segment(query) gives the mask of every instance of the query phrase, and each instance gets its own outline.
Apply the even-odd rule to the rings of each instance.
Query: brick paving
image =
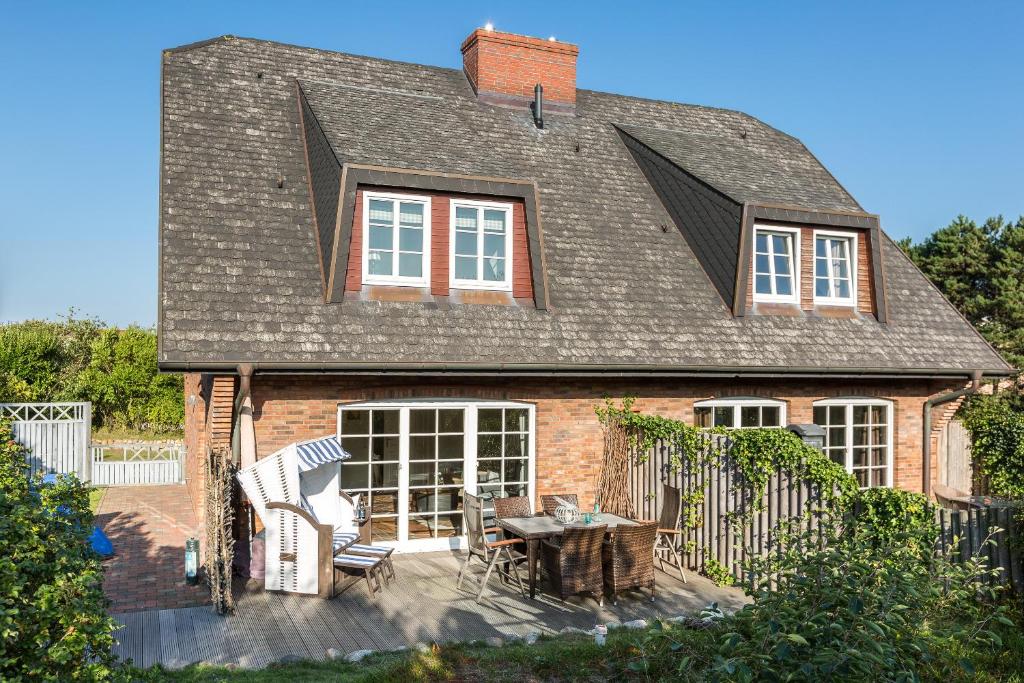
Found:
[[[210,602],[206,586],[187,586],[183,575],[185,542],[189,536],[200,537],[200,530],[186,485],[107,487],[97,512],[96,522],[111,539],[116,555],[105,563],[104,591],[111,602],[109,612],[114,613],[151,609],[167,609],[202,605]]]

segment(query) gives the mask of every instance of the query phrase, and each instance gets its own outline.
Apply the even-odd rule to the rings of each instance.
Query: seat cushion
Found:
[[[356,543],[359,539],[359,534],[346,531],[340,531],[336,529],[333,534],[333,550],[336,555],[340,551],[344,550]]]
[[[363,555],[353,555],[344,553],[334,557],[333,562],[335,567],[362,569],[374,569],[381,563],[382,559]]]
[[[380,557],[384,558],[389,556],[393,553],[394,548],[361,544],[354,544],[349,546],[345,549],[347,553]]]

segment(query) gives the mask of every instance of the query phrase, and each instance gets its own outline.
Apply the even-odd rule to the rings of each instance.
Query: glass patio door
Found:
[[[409,409],[408,529],[407,540],[455,538],[462,535],[462,490],[465,468],[465,410],[460,408],[435,409],[431,408]]]
[[[342,445],[353,457],[341,463],[341,488],[349,494],[362,496],[370,517],[372,542],[410,551],[441,550],[459,546],[463,538],[463,489],[488,499],[503,495],[533,495],[533,410],[521,404],[490,402],[453,402],[415,401],[404,404],[374,403],[339,406],[338,430]]]

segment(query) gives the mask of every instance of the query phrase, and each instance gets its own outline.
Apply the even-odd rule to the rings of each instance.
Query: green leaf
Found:
[[[804,637],[799,634],[795,633],[790,633],[786,636],[789,641],[804,646],[809,646],[808,641]]]
[[[965,658],[960,658],[959,663],[960,667],[970,676],[975,676],[975,668],[973,664],[970,660]]]

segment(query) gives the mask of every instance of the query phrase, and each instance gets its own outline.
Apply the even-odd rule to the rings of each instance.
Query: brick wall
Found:
[[[203,504],[205,493],[206,456],[209,448],[230,447],[233,418],[234,393],[236,381],[235,377],[226,375],[216,376],[200,373],[184,373],[185,424],[184,432],[186,449],[185,470],[186,484],[197,520],[202,523],[205,517],[205,508]]]
[[[357,190],[345,287],[346,291],[357,292],[362,288],[363,226],[364,191],[376,191],[400,193],[431,197],[430,216],[431,227],[430,244],[430,293],[435,296],[449,296],[451,212],[450,199],[491,200],[512,205],[512,296],[518,299],[533,299],[532,275],[524,205],[522,199],[495,198],[396,188],[365,187]]]
[[[185,472],[186,485],[198,520],[201,512],[205,478],[205,470],[202,459],[208,446],[207,414],[208,388],[204,391],[203,375],[199,373],[184,373],[185,424],[185,443],[186,449]]]
[[[575,106],[576,97],[576,62],[579,48],[572,44],[482,29],[477,29],[462,44],[464,71],[477,94],[493,94],[526,100],[533,99],[534,86],[538,83],[543,84],[545,101]]]
[[[637,396],[636,409],[692,422],[694,401],[732,396],[754,396],[776,398],[787,402],[788,422],[812,423],[812,403],[818,399],[845,396],[886,397],[894,402],[894,484],[914,492],[922,490],[922,408],[926,398],[963,386],[957,383],[924,380],[868,381],[749,380],[742,383],[727,380],[601,381],[526,380],[513,378],[474,382],[299,376],[265,376],[255,375],[252,387],[258,455],[264,457],[292,442],[335,432],[338,403],[375,399],[446,398],[479,398],[526,401],[536,405],[537,493],[576,492],[586,501],[592,501],[599,469],[602,434],[593,408],[606,397]],[[933,416],[933,437],[952,413],[952,407],[944,407]]]
[[[856,267],[857,293],[856,309],[863,314],[876,315],[875,302],[876,294],[873,285],[871,232],[863,230],[828,228],[828,232],[853,234],[857,235],[857,263]],[[807,311],[815,310],[814,297],[814,234],[815,228],[804,226],[800,228],[800,260],[799,264],[800,282],[800,309]],[[749,268],[747,294],[747,309],[753,305],[754,271],[754,258],[752,256]],[[842,314],[842,307],[824,307],[823,313]],[[780,308],[779,304],[771,304],[768,308]]]

